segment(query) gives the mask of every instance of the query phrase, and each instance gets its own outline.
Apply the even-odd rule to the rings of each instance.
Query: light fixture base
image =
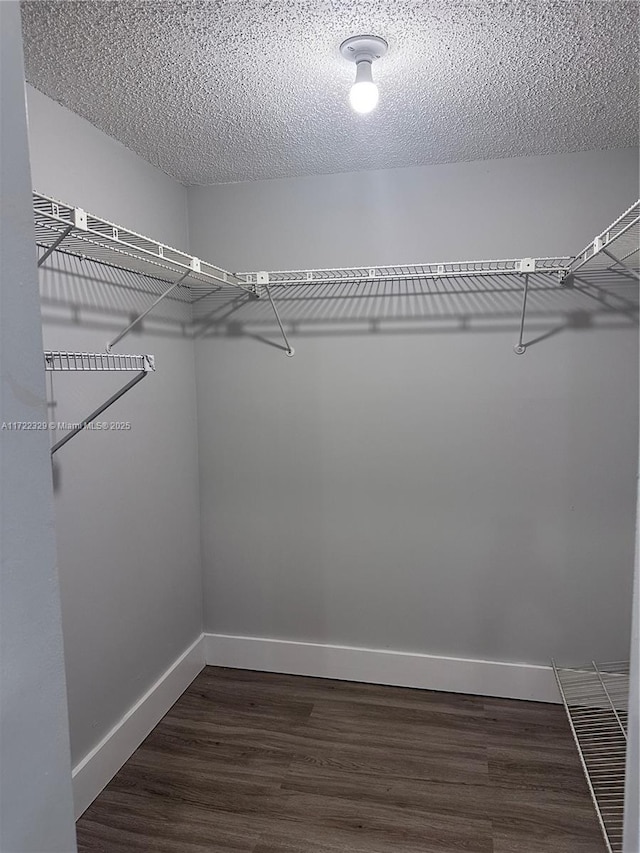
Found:
[[[383,56],[388,51],[388,45],[386,41],[378,36],[368,35],[352,36],[341,43],[340,48],[340,53],[347,59],[354,62],[367,61],[371,62]]]

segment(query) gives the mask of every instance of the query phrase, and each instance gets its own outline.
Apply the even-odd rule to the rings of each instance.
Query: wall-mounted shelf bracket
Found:
[[[107,343],[106,348],[107,353],[111,353],[111,348],[123,338],[149,314],[153,311],[155,307],[177,288],[181,286],[190,274],[188,270],[150,305],[145,311],[140,314],[133,320],[117,335],[112,340]],[[199,271],[199,260],[193,257],[192,262],[194,271]]]
[[[519,335],[518,343],[514,347],[514,352],[519,355],[526,353],[526,347],[523,342],[523,338],[526,314],[526,309],[528,293],[529,273],[536,271],[536,261],[532,258],[526,258],[519,261],[518,266],[518,271],[524,275],[524,286]]]
[[[70,235],[73,230],[84,231],[88,231],[87,212],[80,208],[74,208],[70,210],[70,215],[72,220],[71,224],[67,225],[59,235],[51,246],[50,245],[38,260],[37,265],[39,268],[43,264],[52,253],[58,249],[66,238]]]
[[[616,257],[610,250],[602,246],[601,251],[611,259],[614,263],[610,269],[613,269],[618,266],[627,272],[633,278],[640,281],[640,274],[629,266],[622,260]]]
[[[256,275],[256,282],[259,287],[264,287],[272,307],[286,347],[285,354],[289,357],[293,357],[295,353],[294,349],[290,344],[285,331],[278,311],[269,288],[269,273],[265,272],[258,272]]]
[[[46,372],[57,371],[69,372],[74,371],[85,371],[89,372],[104,371],[128,372],[137,371],[137,375],[73,428],[51,447],[51,456],[76,435],[83,430],[119,399],[155,369],[154,357],[150,355],[123,355],[96,353],[81,353],[58,351],[45,351],[44,356],[45,368]]]
[[[38,267],[42,266],[51,254],[58,249],[61,244],[73,229],[73,225],[69,225],[64,230],[56,239],[52,245],[41,255],[37,262]]]

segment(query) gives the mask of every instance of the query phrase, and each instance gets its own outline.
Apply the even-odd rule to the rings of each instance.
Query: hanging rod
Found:
[[[92,353],[57,351],[44,351],[45,370],[68,372],[73,371],[88,372],[105,371],[128,372],[137,371],[137,375],[93,411],[51,447],[52,456],[78,433],[82,431],[113,404],[155,369],[154,357],[150,355],[120,355],[108,353]]]

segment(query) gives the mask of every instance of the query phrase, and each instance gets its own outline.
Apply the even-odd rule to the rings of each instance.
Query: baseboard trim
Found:
[[[204,635],[199,636],[174,662],[93,749],[72,770],[75,815],[78,819],[191,683],[205,665]]]
[[[548,666],[437,656],[426,654],[241,636],[208,633],[204,635],[205,660],[207,665],[262,671],[275,672],[407,687],[554,703],[560,702],[552,668]]]
[[[439,656],[421,653],[209,633],[200,636],[188,647],[94,748],[72,769],[75,814],[78,819],[206,665],[261,671],[303,675],[333,679],[555,703],[560,703],[552,668],[548,666]]]

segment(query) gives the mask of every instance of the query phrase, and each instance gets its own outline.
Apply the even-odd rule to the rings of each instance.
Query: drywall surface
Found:
[[[74,765],[110,730],[201,631],[202,609],[193,343],[186,333],[188,310],[181,300],[167,299],[142,327],[114,347],[114,352],[152,353],[158,368],[98,419],[110,427],[105,431],[84,431],[55,455],[56,516],[72,752]],[[30,96],[30,131],[34,184],[41,191],[174,245],[183,245],[186,232],[185,189],[65,109],[31,91]],[[45,344],[48,349],[99,351],[165,288],[143,278],[54,252],[41,269],[40,281]],[[78,422],[132,378],[132,374],[54,374],[48,392],[50,421]]]
[[[563,662],[626,657],[629,639],[638,418],[638,335],[634,317],[638,285],[620,275],[609,276],[560,293],[553,279],[531,293],[525,340],[531,345],[522,358],[513,353],[520,318],[521,282],[449,284],[433,282],[376,302],[351,286],[283,292],[273,289],[297,355],[291,360],[283,356],[279,333],[266,304],[224,309],[216,302],[196,344],[206,631],[542,664],[553,655]],[[282,269],[552,255],[578,251],[637,198],[637,150],[621,150],[189,189],[191,249],[233,269]]]
[[[59,592],[53,527],[54,509],[47,433],[5,428],[0,428],[0,852],[5,853],[71,853],[75,848],[75,840]],[[3,194],[0,210],[0,424],[39,421],[46,416],[37,276],[32,243],[32,219],[19,8],[17,2],[0,3],[0,41],[2,109],[0,179]]]
[[[487,259],[496,256],[518,257],[543,252],[551,255],[577,251],[638,196],[638,148],[622,150],[429,166],[188,188],[190,249],[236,269],[293,269],[313,266],[391,264]]]

